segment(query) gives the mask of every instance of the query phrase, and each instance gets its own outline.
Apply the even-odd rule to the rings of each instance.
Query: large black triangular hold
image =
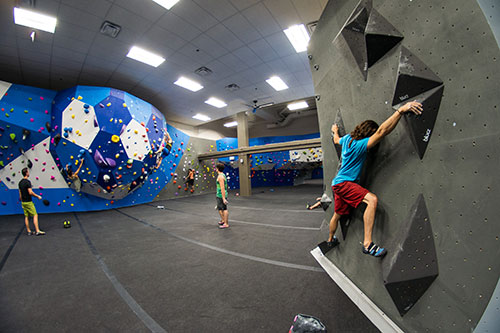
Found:
[[[402,316],[408,312],[421,297],[439,274],[437,258],[433,234],[428,213],[423,195],[421,193],[410,211],[408,220],[403,223],[394,238],[382,266],[384,284],[398,310]]]
[[[364,33],[367,25],[370,14],[370,12],[364,7],[358,7],[349,19],[348,22],[344,28],[345,29],[360,33]]]
[[[344,124],[340,110],[339,109],[336,115],[334,123],[337,124],[338,128],[338,132],[340,137],[343,137],[346,133]],[[340,145],[334,144],[334,146],[336,150],[339,161],[339,166],[340,168],[340,163],[342,147]]]
[[[402,47],[399,60],[398,75],[392,105],[395,105],[411,99],[427,91],[437,87],[443,84],[442,80],[419,59],[406,48]]]
[[[368,61],[368,69],[372,66],[393,48],[405,37],[390,23],[374,9],[371,12],[365,31],[366,44]]]
[[[366,81],[367,77],[368,63],[365,37],[363,33],[357,32],[351,30],[345,29],[342,30],[342,34],[362,74],[365,81]]]
[[[405,118],[406,126],[408,130],[414,146],[421,160],[423,158],[427,147],[430,140],[437,117],[444,89],[444,86],[440,86],[415,97],[415,100],[422,103],[424,111],[421,115],[416,115],[412,113],[406,113]],[[394,106],[394,109],[398,109],[403,103]]]

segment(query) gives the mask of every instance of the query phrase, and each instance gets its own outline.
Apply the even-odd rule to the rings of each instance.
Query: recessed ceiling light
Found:
[[[310,38],[305,26],[302,24],[298,25],[294,25],[284,30],[284,32],[288,38],[295,49],[297,53],[299,53],[307,50],[308,43]]]
[[[192,117],[192,118],[203,121],[207,121],[211,120],[211,118],[205,115],[201,114],[200,115],[199,113]]]
[[[167,9],[168,10],[174,6],[179,0],[153,0],[154,2]]]
[[[288,87],[284,81],[279,77],[278,76],[274,76],[265,81],[270,85],[277,91],[288,89]]]
[[[293,111],[294,110],[303,109],[308,107],[309,106],[306,101],[301,101],[293,103],[287,105],[288,109]]]
[[[157,67],[165,61],[165,59],[164,58],[160,56],[145,50],[139,47],[135,46],[134,45],[126,56],[133,59],[144,63],[154,67]]]
[[[198,83],[194,81],[181,76],[178,80],[174,82],[174,84],[194,92],[196,92],[204,88],[203,87],[203,86]]]
[[[41,14],[28,10],[15,7],[14,10],[14,20],[15,24],[21,25],[41,30],[52,33],[54,33],[57,22],[57,18]]]
[[[234,127],[238,125],[237,121],[232,121],[234,122],[229,122],[224,124],[225,127]]]
[[[209,99],[205,101],[205,103],[211,105],[215,107],[220,108],[227,106],[227,104],[225,102],[214,97],[210,97]]]

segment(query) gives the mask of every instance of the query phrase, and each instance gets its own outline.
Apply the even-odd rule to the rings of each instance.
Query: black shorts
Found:
[[[190,185],[188,186],[193,186],[194,184],[194,179],[188,179],[186,182],[186,184]]]
[[[216,197],[217,201],[217,210],[223,210],[221,211],[227,210],[227,205],[225,204],[224,203],[222,198]]]

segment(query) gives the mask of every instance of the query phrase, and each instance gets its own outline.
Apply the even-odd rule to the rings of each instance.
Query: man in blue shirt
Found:
[[[358,207],[363,201],[367,206],[363,215],[364,225],[364,232],[363,253],[378,257],[383,257],[387,252],[385,248],[379,246],[372,241],[372,233],[378,199],[376,195],[372,193],[358,184],[359,178],[368,150],[378,144],[382,138],[392,132],[404,113],[412,112],[418,115],[422,113],[423,109],[420,103],[413,101],[402,106],[379,127],[375,121],[367,120],[358,125],[351,133],[340,138],[337,124],[332,124],[333,139],[334,143],[342,146],[341,162],[341,166],[336,176],[332,182],[332,188],[334,195],[334,214],[330,222],[330,231],[327,244],[330,249],[339,244],[338,240],[334,235],[341,216],[350,214],[351,209]]]

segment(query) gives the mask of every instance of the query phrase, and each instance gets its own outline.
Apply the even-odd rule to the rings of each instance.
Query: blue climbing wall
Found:
[[[152,201],[171,179],[185,151],[184,143],[189,141],[189,136],[166,123],[164,116],[152,105],[125,92],[111,88],[78,86],[60,92],[0,82],[0,169],[1,215],[22,213],[17,185],[21,177],[21,168],[30,167],[30,179],[34,190],[50,202],[46,207],[41,201],[33,199],[39,213],[99,210],[133,205]],[[81,192],[77,192],[66,172],[67,168],[76,171],[82,165],[79,177],[82,183]],[[169,155],[159,152],[166,130],[174,141]]]
[[[317,164],[319,159],[317,150],[309,149],[305,149],[300,151],[282,151],[250,155],[251,173],[251,183],[252,187],[259,187],[290,186],[294,185],[295,179],[301,174],[301,170],[312,167],[312,178],[322,178],[322,167]],[[320,137],[319,133],[296,136],[282,136],[251,138],[248,145],[253,146],[292,141],[311,139]],[[239,173],[238,168],[233,167],[232,162],[234,157],[220,158],[220,161],[226,163],[225,171],[230,189],[239,189]],[[238,148],[237,138],[224,138],[216,141],[217,151],[224,151]]]

